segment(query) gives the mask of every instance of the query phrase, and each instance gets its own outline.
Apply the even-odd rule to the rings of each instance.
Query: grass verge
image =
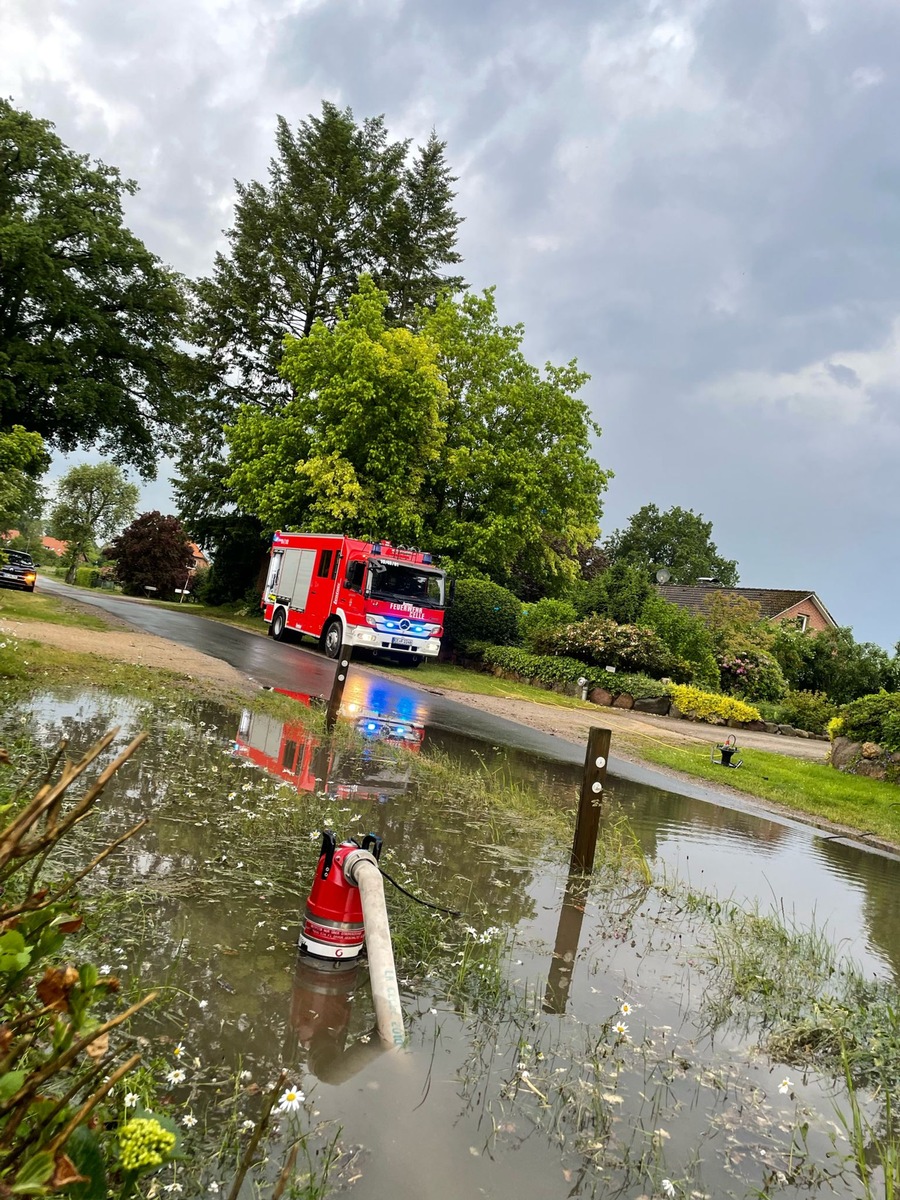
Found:
[[[0,592],[0,619],[15,620],[37,620],[61,625],[72,626],[96,630],[105,630],[110,626],[101,618],[70,607],[53,596],[2,588]]]
[[[709,743],[691,743],[677,747],[637,736],[632,744],[643,759],[719,786],[726,784],[737,790],[775,803],[790,810],[880,837],[900,847],[900,790],[895,785],[842,773],[825,764],[813,763],[770,752],[754,749],[742,750],[743,767],[729,772],[711,762]]]
[[[597,712],[597,706],[584,701],[523,683],[504,680],[490,674],[475,671],[444,662],[424,663],[413,674],[406,668],[379,661],[376,666],[387,673],[399,673],[409,677],[409,681],[417,686],[428,687],[441,687],[469,694],[492,696],[505,699],[523,699],[551,706]]]

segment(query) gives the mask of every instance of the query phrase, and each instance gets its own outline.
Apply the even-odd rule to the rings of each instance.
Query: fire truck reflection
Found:
[[[400,746],[418,752],[425,736],[422,725],[383,717],[369,712],[348,714],[367,743],[359,750],[334,747],[329,741],[309,732],[301,722],[284,721],[266,714],[244,710],[233,746],[234,753],[293,785],[298,791],[319,792],[338,798],[351,796],[382,801],[410,790],[411,770],[407,764],[376,754],[377,744]]]
[[[351,1078],[386,1050],[374,1027],[347,1045],[347,1035],[351,1019],[354,996],[362,968],[359,960],[340,964],[340,969],[316,962],[302,955],[297,961],[292,990],[290,1019],[292,1034],[306,1051],[309,1070],[323,1082],[337,1085]]]

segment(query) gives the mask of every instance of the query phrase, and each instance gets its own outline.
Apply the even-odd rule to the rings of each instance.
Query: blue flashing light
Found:
[[[377,731],[379,727],[377,723],[373,722],[368,722],[365,727],[366,731],[371,732]]]
[[[431,553],[423,553],[422,558],[422,563],[430,565],[433,561]]]
[[[381,554],[382,550],[381,542],[380,541],[373,544],[372,549],[372,554]]]

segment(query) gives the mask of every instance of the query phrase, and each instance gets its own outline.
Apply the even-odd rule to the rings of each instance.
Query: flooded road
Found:
[[[313,1169],[322,1170],[329,1138],[337,1138],[327,1188],[348,1187],[363,1200],[482,1195],[500,1198],[663,1195],[667,1179],[681,1196],[760,1196],[778,1178],[778,1196],[863,1195],[834,1154],[832,1085],[768,1060],[745,1029],[725,1023],[712,1038],[705,1022],[710,934],[697,897],[732,898],[784,914],[803,930],[816,922],[870,973],[896,980],[900,971],[896,860],[814,837],[810,831],[618,779],[610,781],[608,830],[626,815],[655,882],[631,873],[599,874],[589,891],[567,879],[566,865],[578,772],[572,766],[429,726],[417,756],[397,756],[376,729],[363,749],[325,743],[297,720],[247,710],[238,721],[213,704],[172,705],[169,712],[87,691],[73,695],[39,695],[0,719],[6,745],[24,735],[49,748],[64,733],[76,753],[115,723],[152,730],[148,744],[111,785],[97,830],[81,832],[83,853],[148,812],[154,821],[135,844],[104,865],[94,887],[122,904],[116,934],[102,940],[110,964],[131,985],[167,987],[171,1008],[163,1038],[153,1029],[161,1075],[175,1041],[201,1064],[173,1094],[172,1103],[203,1111],[206,1063],[246,1070],[263,1087],[285,1066],[307,1094]],[[410,891],[466,914],[460,921],[426,911],[390,890],[388,899],[410,1044],[402,1054],[377,1054],[365,963],[339,976],[296,957],[298,928],[324,825],[343,837],[371,830],[384,838],[384,867]],[[465,779],[474,766],[498,789],[523,787],[543,798],[547,824],[486,801]],[[415,764],[429,754],[445,764],[442,787],[430,789]],[[791,1146],[799,1126],[807,1126],[803,1153]],[[202,1185],[219,1180],[211,1164]]]

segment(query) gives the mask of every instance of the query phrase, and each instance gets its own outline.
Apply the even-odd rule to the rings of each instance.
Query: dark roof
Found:
[[[759,605],[761,615],[764,619],[772,620],[804,600],[812,599],[831,625],[837,624],[813,590],[799,590],[743,587],[727,588],[716,585],[658,585],[658,593],[664,599],[699,615],[706,611],[705,602],[708,596],[719,593],[742,597]]]

